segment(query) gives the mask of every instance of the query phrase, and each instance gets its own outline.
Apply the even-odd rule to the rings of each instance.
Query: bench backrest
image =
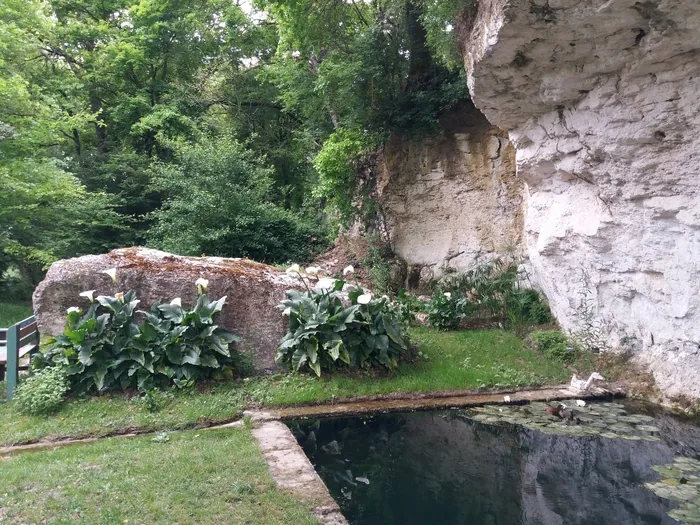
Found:
[[[19,359],[24,356],[38,351],[40,343],[40,336],[37,323],[35,317],[31,316],[5,329],[0,330],[0,365],[4,365],[5,371],[6,393],[6,398],[8,401],[12,399],[17,383],[19,368]]]

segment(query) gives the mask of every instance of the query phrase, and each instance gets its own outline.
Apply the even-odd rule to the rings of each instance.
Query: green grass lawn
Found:
[[[201,432],[193,431],[130,439],[109,438],[92,444],[74,446],[57,450],[18,454],[0,460],[0,523],[193,523],[306,524],[317,523],[308,506],[290,495],[276,488],[254,439],[246,428]]]
[[[26,416],[18,413],[12,403],[0,403],[0,445],[23,443],[45,438],[100,435],[129,430],[152,430],[188,428],[195,425],[229,421],[238,417],[246,406],[280,406],[338,400],[350,397],[394,393],[424,393],[448,390],[461,390],[482,387],[510,387],[567,382],[572,371],[564,364],[522,347],[521,340],[512,333],[504,330],[475,330],[455,332],[440,332],[425,328],[416,328],[411,331],[412,339],[427,357],[414,364],[406,364],[391,374],[362,373],[326,375],[320,380],[304,375],[280,375],[216,384],[207,389],[190,392],[172,391],[164,395],[161,410],[150,412],[145,403],[137,398],[128,399],[123,395],[92,396],[69,401],[58,414],[47,417]],[[578,364],[579,371],[588,372],[593,364],[589,361]]]
[[[0,302],[0,328],[5,328],[32,315],[32,306],[30,302]]]

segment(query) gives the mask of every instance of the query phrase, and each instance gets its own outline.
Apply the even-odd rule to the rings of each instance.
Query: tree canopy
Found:
[[[433,131],[441,113],[467,96],[451,22],[466,0],[257,0],[255,4],[223,0],[6,0],[0,6],[0,285],[8,289],[15,280],[35,285],[48,264],[58,258],[105,251],[118,246],[144,244],[190,255],[246,256],[269,262],[309,259],[330,242],[336,222],[353,218],[357,160],[380,145],[392,133],[418,134]]]

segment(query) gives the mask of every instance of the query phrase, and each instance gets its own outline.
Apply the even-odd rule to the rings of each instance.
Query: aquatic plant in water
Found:
[[[669,516],[682,523],[691,524],[700,524],[700,461],[686,457],[675,457],[673,463],[651,467],[663,477],[660,481],[652,483],[646,483],[645,486],[659,497],[679,503],[680,507],[669,512]]]
[[[590,404],[583,407],[577,406],[574,398],[559,402],[567,407],[566,411],[573,410],[572,418],[561,419],[548,412],[549,404],[537,401],[527,405],[488,405],[467,410],[466,414],[468,418],[487,424],[511,423],[548,434],[586,436],[591,435],[598,435],[602,437],[635,440],[658,441],[660,429],[650,424],[655,419],[651,416],[629,413],[624,406],[616,403],[606,403]]]

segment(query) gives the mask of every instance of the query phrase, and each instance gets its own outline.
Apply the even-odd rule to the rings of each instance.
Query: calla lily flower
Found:
[[[315,277],[318,277],[318,275],[321,270],[321,268],[316,266],[310,266],[305,269],[306,273]]]
[[[586,405],[586,401],[582,400],[576,400],[576,405],[579,407],[585,407]]]
[[[511,402],[511,400],[510,396],[506,395],[504,397],[504,402],[509,403]]]
[[[351,265],[349,265],[344,268],[342,273],[345,276],[354,274],[354,267]]]
[[[368,293],[366,294],[360,295],[357,299],[357,303],[362,305],[366,305],[369,304],[372,299],[372,295]]]
[[[300,265],[295,263],[290,266],[286,271],[286,273],[290,275],[293,274],[300,274],[301,270]]]
[[[74,312],[81,312],[81,309],[78,307],[71,307],[67,309],[67,313],[70,314]]]
[[[335,286],[336,280],[332,278],[323,278],[318,281],[315,287],[316,289],[327,290],[333,289]]]
[[[452,296],[451,292],[446,292],[443,294],[447,299],[451,299],[451,295]]]
[[[112,279],[114,283],[118,283],[117,282],[116,276],[117,270],[116,268],[112,268],[104,271],[102,272],[106,274]]]
[[[198,278],[195,283],[197,287],[199,295],[200,294],[201,295],[206,292],[209,284],[209,280],[202,278]]]
[[[85,291],[79,294],[80,297],[84,297],[88,299],[91,302],[95,301],[93,295],[96,290],[87,290],[89,291]]]
[[[115,297],[118,301],[123,302],[124,302],[124,294],[123,292],[119,292],[115,294]]]
[[[182,307],[181,297],[177,297],[170,302],[170,304],[175,306]]]
[[[289,316],[291,313],[291,309],[292,308],[288,307],[284,309],[282,313],[283,316]]]

